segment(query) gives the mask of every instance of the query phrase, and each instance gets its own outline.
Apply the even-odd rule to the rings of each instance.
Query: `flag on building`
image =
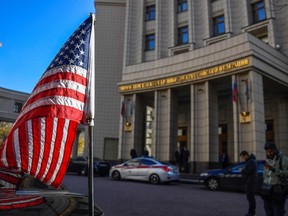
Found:
[[[121,115],[124,117],[126,113],[125,108],[125,103],[126,102],[122,101],[121,108]]]
[[[67,169],[76,132],[79,123],[87,123],[87,119],[94,119],[94,74],[94,14],[85,20],[66,42],[62,47],[42,76],[32,92],[29,98],[23,107],[17,119],[0,149],[0,168],[14,171],[23,172],[32,176],[47,184],[59,188]],[[89,122],[90,126],[94,122]]]
[[[236,104],[237,102],[238,97],[237,99],[238,91],[236,80],[234,80],[232,89],[233,93],[232,91],[233,96],[233,100]]]
[[[132,116],[133,114],[133,102],[134,101],[130,100],[129,105],[129,116]]]
[[[245,93],[247,101],[248,102],[250,96],[249,93],[249,86],[248,79],[245,80],[246,88],[246,92]]]

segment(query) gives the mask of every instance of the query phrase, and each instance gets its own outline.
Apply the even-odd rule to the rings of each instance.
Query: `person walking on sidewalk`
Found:
[[[247,200],[249,205],[248,212],[245,216],[253,216],[255,215],[256,207],[255,193],[256,177],[256,172],[257,168],[256,159],[254,155],[252,154],[248,155],[250,154],[245,150],[240,153],[241,160],[242,159],[246,163],[244,168],[240,171],[243,176],[244,176],[245,180],[245,191]]]

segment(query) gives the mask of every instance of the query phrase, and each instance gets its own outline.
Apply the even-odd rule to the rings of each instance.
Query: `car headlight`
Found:
[[[203,177],[208,176],[208,173],[201,173],[200,176]]]

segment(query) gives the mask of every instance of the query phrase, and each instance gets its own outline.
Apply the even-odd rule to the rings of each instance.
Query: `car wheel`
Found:
[[[79,175],[84,176],[88,175],[87,174],[87,169],[84,167],[83,166],[80,170]]]
[[[211,190],[218,190],[219,188],[219,180],[213,177],[211,178],[209,178],[206,183],[207,188]]]
[[[152,174],[149,179],[150,183],[153,184],[159,184],[160,183],[160,179],[158,175],[156,174]]]
[[[120,171],[113,171],[111,175],[112,179],[115,180],[120,180],[121,176],[119,172]]]

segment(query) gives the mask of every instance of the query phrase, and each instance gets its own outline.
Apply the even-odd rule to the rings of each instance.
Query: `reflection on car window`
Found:
[[[242,163],[235,166],[232,166],[231,168],[231,172],[234,172],[239,173],[241,168],[242,170],[245,166],[245,163]]]
[[[142,165],[148,165],[148,166],[156,164],[157,163],[151,160],[146,159],[142,159],[141,162]]]
[[[136,160],[131,160],[126,163],[125,165],[128,166],[138,166],[140,164],[138,159],[134,159]]]

